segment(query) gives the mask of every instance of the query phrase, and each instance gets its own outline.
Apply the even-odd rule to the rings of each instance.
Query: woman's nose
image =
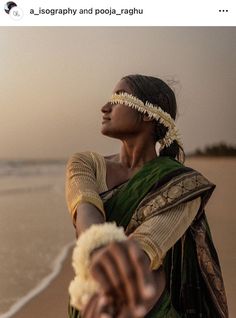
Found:
[[[103,107],[102,105],[101,112],[106,113],[111,111],[111,105],[112,107],[111,103],[107,102]]]

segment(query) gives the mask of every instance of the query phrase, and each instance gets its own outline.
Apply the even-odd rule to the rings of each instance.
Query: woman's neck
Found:
[[[146,163],[154,159],[158,156],[156,151],[155,144],[150,142],[150,143],[145,142],[133,143],[130,141],[123,141],[121,149],[119,156],[119,162],[125,167],[129,169],[133,170],[137,169],[141,167]]]

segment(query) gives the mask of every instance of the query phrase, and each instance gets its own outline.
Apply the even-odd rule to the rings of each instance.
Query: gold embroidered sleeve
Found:
[[[66,198],[69,211],[75,223],[77,206],[83,202],[88,202],[94,205],[104,214],[105,214],[103,203],[99,195],[102,192],[106,190],[106,187],[104,174],[106,169],[105,166],[105,161],[101,159],[102,157],[95,153],[87,152],[83,152],[74,154],[70,159],[67,164],[66,175]]]
[[[162,213],[155,214],[155,213],[141,224],[136,229],[130,236],[136,240],[149,257],[151,262],[151,269],[157,269],[161,265],[166,253],[183,235],[187,229],[191,224],[198,212],[201,202],[200,196],[194,200],[182,203]]]

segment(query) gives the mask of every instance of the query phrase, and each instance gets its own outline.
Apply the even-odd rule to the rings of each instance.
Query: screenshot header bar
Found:
[[[80,1],[70,0],[66,1],[44,0],[16,0],[12,1],[0,0],[0,25],[3,26],[235,26],[236,22],[236,1],[228,0],[215,1],[213,0],[164,0],[160,1],[156,0],[149,0],[143,1],[135,0],[121,1],[113,0],[107,1],[103,0],[85,1],[87,0]]]

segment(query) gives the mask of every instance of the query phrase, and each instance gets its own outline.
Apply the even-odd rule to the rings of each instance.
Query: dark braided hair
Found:
[[[129,75],[122,78],[122,80],[125,80],[136,97],[143,101],[144,103],[147,101],[155,105],[157,105],[164,111],[170,114],[170,115],[175,121],[177,111],[177,107],[175,95],[172,89],[162,80],[158,78],[150,76],[146,76],[138,74],[133,75]],[[160,156],[168,156],[183,162],[185,157],[184,152],[181,146],[174,140],[169,147],[164,147],[160,152]],[[157,121],[155,126],[155,130],[153,135],[155,143],[159,141],[159,140],[164,138],[166,133],[168,129],[161,123]]]

